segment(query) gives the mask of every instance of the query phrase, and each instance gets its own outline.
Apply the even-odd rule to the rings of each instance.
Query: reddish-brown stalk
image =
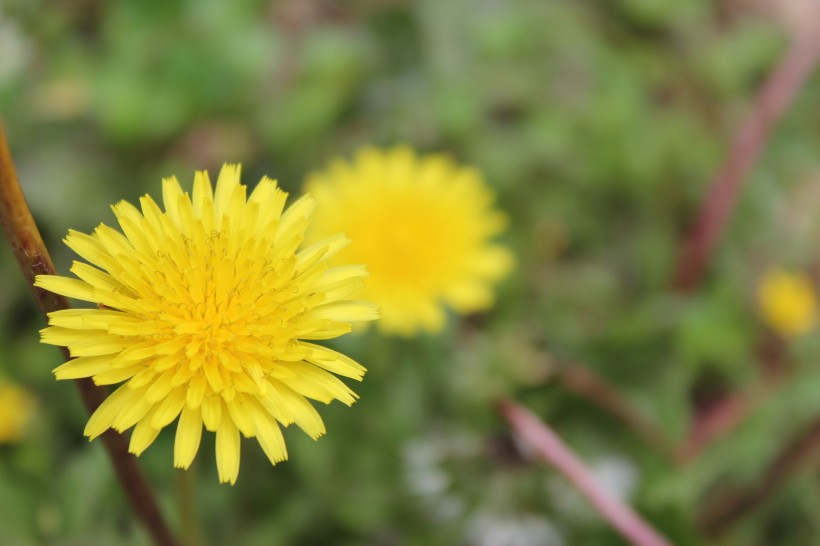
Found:
[[[669,542],[639,516],[628,506],[600,486],[591,472],[560,438],[557,434],[528,410],[511,401],[500,401],[497,406],[500,413],[508,422],[519,437],[531,447],[544,460],[564,475],[578,491],[599,513],[616,530],[634,546],[671,546]]]
[[[50,312],[70,308],[69,303],[64,297],[33,287],[35,275],[57,273],[29,209],[17,177],[2,124],[0,122],[0,222],[24,276],[44,317]],[[177,544],[159,509],[149,485],[138,465],[135,457],[128,452],[128,445],[124,436],[109,429],[102,437],[103,442],[123,490],[137,516],[146,526],[155,543],[159,546],[173,546]],[[105,389],[95,386],[91,379],[75,380],[84,404],[91,415],[107,396]],[[67,349],[61,348],[64,360],[68,360],[70,356]]]

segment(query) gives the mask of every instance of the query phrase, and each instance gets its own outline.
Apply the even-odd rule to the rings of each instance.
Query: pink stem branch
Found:
[[[583,463],[550,428],[529,411],[521,406],[511,401],[500,401],[497,409],[520,437],[535,449],[542,458],[561,472],[590,503],[621,535],[635,546],[671,546],[669,542],[644,521],[630,508],[600,486],[591,472]]]
[[[820,56],[820,18],[816,12],[814,24],[805,26],[806,30],[797,34],[791,47],[761,88],[751,112],[734,136],[727,159],[713,181],[692,231],[681,252],[675,279],[676,288],[682,292],[689,292],[698,284],[716,244],[730,217],[745,178],[764,148],[773,127],[789,107],[806,78],[812,71]]]

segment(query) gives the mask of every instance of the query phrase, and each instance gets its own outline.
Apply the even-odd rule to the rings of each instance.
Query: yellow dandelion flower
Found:
[[[89,419],[84,433],[92,440],[110,428],[121,432],[133,427],[129,450],[138,456],[154,441],[159,431],[177,419],[173,466],[187,469],[198,451],[203,427],[216,434],[216,461],[220,482],[236,483],[240,461],[240,436],[255,437],[273,465],[288,458],[280,427],[294,423],[314,439],[326,432],[321,418],[308,399],[352,404],[357,397],[335,374],[361,381],[365,368],[344,355],[305,340],[331,339],[349,331],[353,322],[377,318],[374,304],[347,299],[364,285],[365,267],[350,265],[329,268],[327,260],[346,246],[346,237],[336,235],[299,250],[315,201],[307,195],[283,211],[287,195],[272,179],[264,178],[246,200],[246,187],[240,184],[240,166],[224,165],[213,190],[206,172],[196,172],[192,195],[184,194],[175,178],[163,179],[164,213],[148,195],[140,199],[141,211],[123,200],[112,207],[122,232],[102,224],[90,235],[70,230],[64,242],[88,263],[74,261],[71,271],[78,277],[38,276],[34,285],[65,296],[96,303],[99,309],[74,309],[49,313],[49,326],[41,331],[43,343],[68,347],[73,359],[54,370],[58,379],[92,378],[97,385],[124,383],[111,394]]]
[[[380,305],[379,327],[383,332],[409,336],[420,330],[439,331],[444,325],[444,304],[461,314],[490,308],[493,301],[492,285],[510,270],[513,258],[506,248],[488,241],[505,226],[505,216],[492,208],[493,196],[476,170],[459,166],[440,154],[420,158],[410,148],[400,147],[387,151],[362,149],[352,162],[337,160],[324,172],[311,174],[305,186],[317,199],[316,220],[311,226],[308,237],[315,240],[336,232],[346,233],[353,242],[334,259],[366,263],[371,274],[362,296]]]
[[[811,281],[806,274],[798,273],[790,273],[784,270],[778,269],[769,272],[763,277],[758,288],[758,303],[763,320],[782,336],[786,338],[794,338],[812,329],[817,321],[817,301]]]
[[[27,390],[22,387],[0,379],[0,444],[7,443],[15,443],[20,441],[24,435],[25,429],[33,411],[35,404],[33,395]]]

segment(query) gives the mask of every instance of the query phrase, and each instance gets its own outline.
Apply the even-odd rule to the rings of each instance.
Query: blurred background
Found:
[[[676,545],[819,545],[820,345],[811,312],[803,328],[781,328],[760,305],[758,289],[773,269],[817,276],[820,227],[820,75],[810,76],[776,130],[750,176],[702,282],[688,294],[672,289],[678,255],[736,128],[749,113],[757,90],[819,6],[812,0],[472,0],[292,0],[141,2],[0,0],[0,108],[23,188],[60,272],[66,273],[73,257],[60,241],[69,228],[85,231],[114,220],[108,205],[159,191],[161,177],[176,174],[187,188],[196,168],[214,171],[225,161],[242,163],[245,184],[268,174],[297,195],[306,174],[363,145],[409,144],[421,151],[442,151],[482,171],[512,223],[503,240],[517,255],[517,268],[498,289],[498,305],[481,317],[452,317],[445,332],[405,340],[381,337],[373,331],[335,343],[370,369],[351,410],[339,404],[320,409],[329,433],[316,443],[294,428],[286,431],[291,460],[272,468],[260,449],[246,439],[238,485],[217,485],[212,435],[205,435],[195,471],[202,544],[285,545],[623,545],[622,540],[557,473],[532,458],[493,409],[495,399],[513,397],[550,423],[610,490],[632,505]],[[86,416],[73,385],[52,379],[59,352],[37,342],[43,323],[6,244],[0,262],[0,380],[26,391],[4,405],[26,422],[0,438],[0,545],[149,545],[128,509],[101,446],[81,437]],[[173,526],[179,525],[171,427],[140,459]],[[771,295],[815,309],[812,284],[804,292]]]

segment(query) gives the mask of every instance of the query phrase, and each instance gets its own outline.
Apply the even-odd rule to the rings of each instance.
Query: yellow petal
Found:
[[[151,425],[148,419],[138,422],[132,433],[129,445],[129,452],[139,456],[150,446],[159,434],[159,430]]]
[[[286,460],[288,456],[285,442],[280,428],[275,419],[261,405],[254,401],[250,406],[250,412],[255,428],[257,440],[271,463],[275,465],[279,462]]]
[[[365,265],[351,265],[345,266],[335,267],[325,270],[320,278],[314,285],[314,289],[319,290],[328,290],[347,283],[353,282],[357,283],[363,281],[369,274]]]
[[[246,187],[240,184],[241,166],[237,164],[225,164],[220,171],[217,181],[214,199],[214,210],[216,221],[216,226],[218,230],[223,228],[223,218],[235,218],[242,213],[246,202]]]
[[[294,327],[294,336],[299,339],[310,340],[319,340],[336,338],[347,333],[351,332],[352,328],[351,324],[343,322],[336,322],[328,320],[320,320],[310,321],[300,320]]]
[[[142,215],[136,207],[126,201],[121,201],[112,206],[112,210],[123,232],[136,249],[149,254],[156,250],[155,244],[149,236],[144,226],[145,221]],[[80,253],[86,260],[99,264],[98,258],[90,258]]]
[[[111,366],[111,358],[108,354],[103,356],[81,357],[73,359],[56,368],[53,372],[58,380],[77,379],[90,377],[108,370]]]
[[[326,432],[323,421],[313,406],[301,395],[296,393],[288,387],[280,382],[271,382],[272,395],[277,396],[281,399],[282,403],[293,417],[293,421],[306,433],[315,440]]]
[[[304,248],[298,253],[299,263],[303,263],[311,259],[316,254],[321,253],[324,258],[329,258],[337,254],[350,243],[350,239],[342,233],[339,233],[334,235]]]
[[[334,302],[316,307],[308,311],[303,315],[302,320],[306,320],[327,319],[342,322],[354,322],[375,320],[379,318],[379,308],[374,304],[364,301],[356,301],[351,300],[345,301]]]
[[[207,385],[205,378],[200,375],[196,375],[192,379],[189,385],[187,393],[187,406],[192,409],[197,409],[201,406],[206,390]]]
[[[216,460],[220,483],[226,483],[235,484],[238,475],[240,463],[240,439],[239,432],[233,421],[229,418],[223,418],[216,432]]]
[[[195,217],[201,219],[206,216],[205,212],[212,210],[213,202],[213,192],[207,171],[198,171],[195,175],[193,190],[192,201],[193,209]],[[211,222],[214,220],[211,217]]]
[[[119,415],[117,415],[113,422],[112,427],[119,432],[122,432],[133,426],[139,421],[145,417],[148,412],[152,409],[153,405],[147,402],[144,398],[144,389],[133,389],[130,391],[140,396],[132,398],[129,404],[121,409]]]
[[[257,219],[256,229],[260,230],[272,222],[277,221],[280,217],[288,195],[287,193],[278,188],[277,182],[267,177],[264,177],[249,196],[248,204],[258,204],[260,213]]]
[[[186,391],[185,387],[179,387],[174,390],[160,402],[156,406],[151,422],[152,426],[158,429],[165,427],[175,419],[180,413],[185,403],[186,397]]]
[[[78,277],[93,287],[109,291],[117,289],[122,290],[122,284],[116,280],[109,274],[102,271],[88,264],[82,262],[74,261],[70,270]]]
[[[282,362],[279,367],[288,369],[292,373],[292,377],[287,380],[287,385],[298,394],[326,403],[337,399],[349,406],[356,401],[356,395],[344,383],[334,376],[321,368],[305,362]]]
[[[154,381],[146,390],[145,396],[146,400],[152,403],[156,403],[167,397],[173,388],[172,379],[176,372],[174,369],[167,369],[158,377],[156,377]]]
[[[240,394],[236,396],[231,402],[227,402],[226,404],[230,417],[233,421],[241,433],[246,437],[253,437],[255,433],[255,427],[249,411],[249,405],[245,396]]]
[[[50,326],[40,331],[41,339],[42,343],[61,346],[67,346],[91,340],[95,340],[109,337],[105,331],[97,329],[91,330],[83,330],[70,328],[66,328],[59,326]]]
[[[354,360],[342,354],[325,347],[308,343],[300,343],[300,345],[311,350],[311,355],[305,359],[315,365],[341,376],[348,377],[358,380],[361,380],[367,370]]]
[[[95,438],[111,427],[114,421],[119,415],[122,410],[140,398],[142,393],[128,388],[127,386],[122,386],[108,396],[92,415],[89,420],[83,433],[91,439]]]
[[[132,254],[134,250],[132,243],[120,232],[104,224],[100,224],[94,231],[94,236],[100,243],[108,254],[115,257],[122,255],[126,256]]]
[[[186,469],[191,465],[197,453],[200,444],[203,425],[200,412],[201,411],[184,407],[181,414],[177,427],[174,446],[174,467]]]
[[[90,235],[73,230],[69,230],[67,235],[64,240],[65,244],[80,256],[90,262],[95,263],[100,255],[104,254],[105,250],[99,242],[99,241]]]
[[[207,396],[203,399],[201,409],[202,419],[206,429],[213,432],[217,430],[222,420],[222,403],[221,398],[217,395],[210,395],[212,396]]]
[[[223,389],[222,377],[220,373],[218,365],[213,358],[208,358],[203,364],[202,368],[209,385],[213,391],[218,392]]]
[[[82,280],[52,275],[36,275],[34,285],[35,286],[51,292],[71,298],[88,301],[96,301],[95,290],[92,286]]]
[[[142,365],[137,364],[121,367],[113,368],[94,375],[92,379],[96,385],[110,385],[119,383],[127,380],[145,369]]]
[[[277,243],[286,239],[290,239],[295,235],[293,231],[298,231],[298,226],[309,217],[315,207],[315,202],[310,195],[304,195],[299,199],[288,207],[288,208],[282,215],[280,219],[276,236],[274,242]]]
[[[183,194],[182,190],[176,177],[170,177],[162,179],[162,185],[163,205],[168,216],[178,228],[182,225],[179,213],[179,199]]]
[[[49,321],[49,325],[74,330],[101,330],[110,332],[111,325],[117,323],[138,324],[142,323],[139,319],[118,311],[94,309],[65,309],[48,313]],[[88,336],[84,333],[79,333],[78,336]],[[105,333],[100,332],[97,336]],[[66,338],[70,343],[70,338]]]

